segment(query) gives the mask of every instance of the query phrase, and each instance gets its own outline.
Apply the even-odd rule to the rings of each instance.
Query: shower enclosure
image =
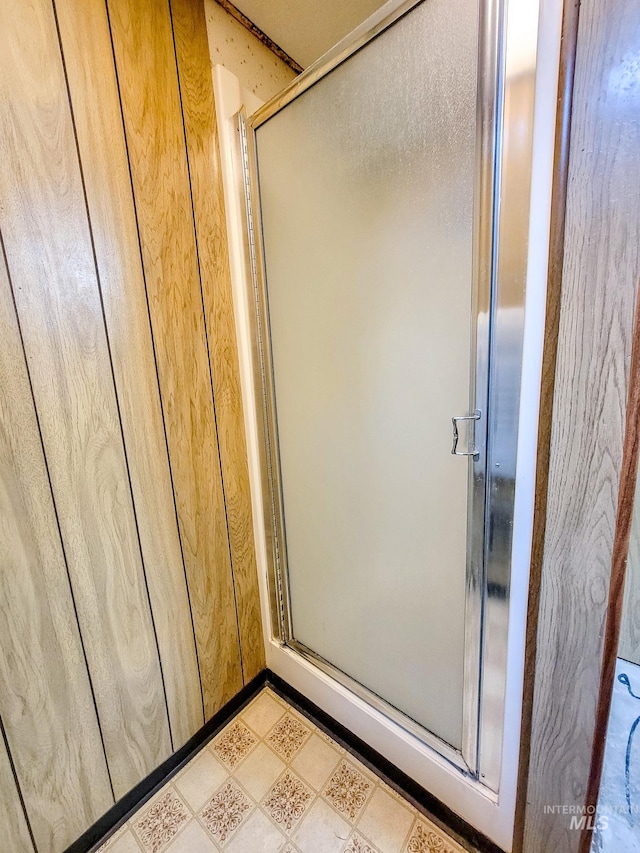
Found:
[[[497,803],[502,770],[518,446],[520,424],[538,6],[493,0],[416,0],[388,4],[249,119],[240,118],[241,156],[247,200],[247,260],[251,282],[253,363],[267,566],[271,643],[315,678],[417,749]]]

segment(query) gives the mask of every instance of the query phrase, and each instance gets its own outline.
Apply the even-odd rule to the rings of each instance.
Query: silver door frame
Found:
[[[499,786],[501,755],[494,745],[502,742],[506,672],[502,662],[507,640],[506,616],[510,592],[499,557],[511,551],[514,483],[495,476],[495,469],[516,470],[517,430],[498,449],[491,417],[498,395],[510,394],[513,407],[519,404],[523,326],[514,359],[505,367],[492,358],[493,344],[505,322],[504,249],[500,242],[501,223],[509,218],[511,210],[529,201],[531,156],[521,163],[519,186],[503,186],[502,177],[510,134],[523,135],[506,106],[512,79],[506,57],[513,48],[506,21],[509,0],[480,0],[477,114],[476,183],[474,206],[474,259],[472,353],[469,411],[481,411],[475,437],[478,458],[469,457],[469,493],[462,750],[455,749],[293,638],[289,591],[282,491],[278,458],[278,436],[270,342],[266,280],[259,205],[258,171],[255,132],[267,120],[419,4],[430,0],[391,0],[248,119],[239,116],[240,154],[244,169],[244,192],[247,203],[246,253],[251,276],[252,331],[255,395],[262,403],[258,425],[265,528],[268,559],[268,580],[272,637],[304,657],[462,770],[496,793]],[[527,239],[510,248],[510,306],[524,309]],[[532,140],[535,63],[523,71],[528,74],[531,120],[525,134]],[[525,46],[534,58],[537,32],[530,33],[534,43]],[[520,62],[518,79],[522,80],[523,66]],[[484,698],[492,696],[490,709]]]

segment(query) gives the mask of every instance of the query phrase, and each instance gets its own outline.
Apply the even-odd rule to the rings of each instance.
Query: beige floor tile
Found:
[[[169,784],[143,808],[141,814],[132,821],[131,828],[145,853],[160,853],[190,819],[191,815],[186,805]]]
[[[344,850],[344,853],[380,853],[376,847],[375,847],[361,835],[357,832],[354,832]]]
[[[299,777],[290,770],[286,770],[269,791],[261,803],[263,809],[285,833],[290,833],[308,810],[315,798],[315,794]]]
[[[373,793],[375,786],[373,780],[367,775],[365,776],[353,762],[343,759],[324,787],[322,793],[335,809],[353,823],[362,811],[366,802]]]
[[[358,830],[370,840],[385,853],[400,853],[414,818],[415,814],[409,806],[405,806],[392,796],[381,788],[377,787],[366,806],[357,826]]]
[[[231,723],[208,745],[215,755],[229,770],[233,771],[246,757],[258,742],[258,737],[240,720],[236,719]]]
[[[278,777],[285,770],[285,763],[262,741],[250,754],[240,766],[234,775],[237,780],[254,799],[259,800],[263,797]]]
[[[280,719],[266,737],[266,741],[273,750],[285,761],[289,762],[311,735],[309,724],[303,724],[298,717],[288,712]]]
[[[406,802],[406,799],[397,791],[384,781],[380,780],[378,785],[385,791],[393,797],[399,800],[404,803]]]
[[[301,777],[305,781],[318,791],[323,786],[340,761],[341,755],[339,751],[317,733],[313,733],[292,760],[291,766]]]
[[[247,796],[233,780],[228,780],[200,811],[199,818],[219,845],[224,845],[250,815],[254,805]]]
[[[345,756],[362,774],[370,779],[375,785],[379,785],[384,788],[395,797],[397,793],[384,783],[377,774],[356,758],[356,757],[345,751]]]
[[[194,811],[198,811],[220,786],[228,775],[228,771],[214,756],[208,749],[204,749],[192,760],[174,781],[175,786],[187,803]]]
[[[465,853],[462,847],[443,833],[434,825],[420,816],[416,821],[411,831],[406,845],[403,849],[403,853],[431,853],[431,851],[438,851],[438,853]]]
[[[262,737],[269,731],[284,714],[286,709],[282,703],[276,699],[270,691],[265,690],[251,703],[241,713],[240,718],[257,734]]]
[[[225,853],[264,853],[274,853],[281,850],[286,838],[276,827],[270,819],[260,810],[256,809],[239,831],[225,847]]]
[[[196,819],[192,819],[180,832],[169,845],[166,849],[166,853],[218,853],[219,849]]]
[[[357,759],[266,687],[250,705],[225,728],[101,847],[99,853],[334,853],[459,853],[465,852]]]
[[[317,799],[293,835],[292,840],[302,853],[338,853],[343,847],[351,831],[351,825],[339,815],[323,800]]]
[[[99,849],[98,853],[121,853],[141,853],[141,848],[131,832],[125,827],[123,831],[119,831],[115,836]]]
[[[148,799],[142,804],[137,812],[129,819],[128,823],[133,824],[143,813],[151,808],[151,806],[166,795],[168,791],[173,790],[173,779],[171,779],[160,788]]]
[[[292,706],[287,704],[287,709],[288,713],[295,717],[299,720],[305,725],[313,729],[317,728],[309,719],[307,716]]]

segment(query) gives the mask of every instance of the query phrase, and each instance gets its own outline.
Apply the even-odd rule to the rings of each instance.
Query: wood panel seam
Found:
[[[181,554],[193,636],[196,661],[198,669],[203,718],[206,719],[202,673],[189,583],[184,554],[183,536],[179,519],[173,471],[166,426],[165,410],[159,374],[157,354],[150,307],[143,250],[139,224],[134,181],[131,169],[131,160],[125,123],[121,92],[120,78],[116,59],[112,25],[108,2],[104,0],[109,32],[114,69],[117,86],[119,108],[121,117],[131,191],[134,202],[134,212],[136,224],[137,237],[150,333],[163,428],[170,476],[174,508]]]
[[[29,816],[20,784],[13,759],[4,724],[0,714],[0,735],[4,743],[11,771],[18,796],[24,815],[26,826],[35,852],[37,853],[37,848]]]
[[[214,422],[217,441],[217,453],[225,515],[225,523],[227,534],[227,542],[232,583],[241,674],[244,685],[245,677],[242,641],[237,598],[237,588],[234,567],[234,559],[231,546],[231,536],[229,524],[227,499],[224,478],[224,470],[221,456],[217,413],[208,326],[202,279],[202,271],[196,222],[191,171],[191,167],[185,122],[182,89],[182,83],[177,51],[173,13],[170,0],[166,0],[171,24],[172,39],[180,105],[180,111],[185,149],[191,207],[191,214],[203,318]]]
[[[103,326],[105,337],[116,410],[131,504],[140,561],[158,660],[166,713],[166,720],[171,750],[174,751],[173,736],[170,723],[168,702],[163,667],[154,615],[150,596],[147,573],[140,535],[139,526],[132,484],[128,454],[124,433],[118,389],[116,384],[112,351],[105,313],[101,279],[96,253],[92,223],[88,204],[83,165],[81,159],[74,110],[69,86],[68,75],[60,31],[55,0],[52,0],[52,5],[64,77],[80,179],[90,241]]]
[[[107,0],[129,156],[154,336],[157,348],[159,376],[164,395],[167,435],[171,457],[174,461],[175,490],[197,641],[206,718],[243,685],[233,599],[233,577],[229,563],[229,545],[217,444],[208,356],[192,219],[189,177],[178,79],[176,71],[170,11],[166,0]]]
[[[601,663],[600,687],[596,712],[595,732],[592,744],[591,763],[585,799],[586,810],[597,808],[606,748],[607,731],[611,705],[623,609],[623,600],[633,511],[637,477],[640,434],[640,301],[637,298],[628,392],[622,464],[613,549],[611,575],[604,629],[604,636]],[[579,853],[589,853],[594,832],[586,826],[582,832]]]
[[[68,585],[85,666],[103,752],[105,760],[105,764],[111,792],[114,802],[116,800],[113,782],[107,756],[106,745],[104,739],[93,681],[89,665],[84,639],[81,631],[77,604],[72,582],[64,540],[60,523],[58,511],[41,428],[40,419],[35,402],[35,395],[25,346],[20,318],[15,298],[12,276],[2,234],[0,230],[0,246],[7,271],[18,332],[23,353],[25,368],[31,394],[34,401],[34,415],[43,457],[43,462],[46,473],[58,535],[65,566]],[[11,759],[10,751],[7,745],[7,750]]]
[[[192,197],[206,315],[210,322],[210,361],[214,384],[220,456],[225,492],[228,529],[236,588],[245,681],[257,673],[266,665],[259,597],[259,578],[256,562],[243,400],[238,359],[238,345],[230,262],[219,134],[204,5],[190,0],[171,0],[175,46],[180,74],[184,123],[190,166]],[[224,512],[224,505],[221,500],[220,512]]]

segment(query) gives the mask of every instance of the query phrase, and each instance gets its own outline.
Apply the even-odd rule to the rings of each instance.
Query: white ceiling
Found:
[[[273,41],[303,67],[308,66],[357,26],[383,4],[383,0],[234,0],[234,5]]]

